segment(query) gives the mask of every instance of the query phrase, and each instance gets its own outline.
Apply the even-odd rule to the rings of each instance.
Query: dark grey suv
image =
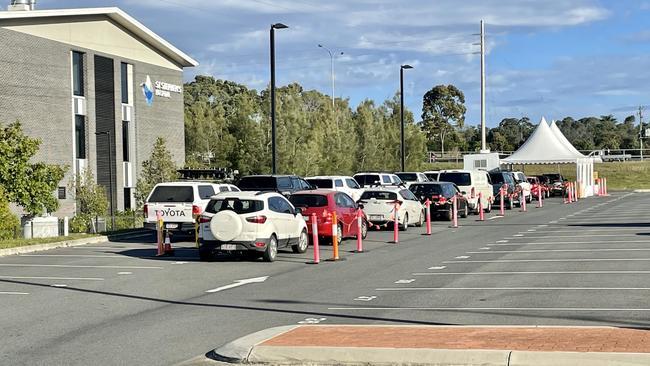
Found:
[[[274,191],[287,196],[298,191],[310,190],[314,189],[307,181],[300,177],[292,175],[253,175],[242,177],[237,184],[238,188],[243,191]]]

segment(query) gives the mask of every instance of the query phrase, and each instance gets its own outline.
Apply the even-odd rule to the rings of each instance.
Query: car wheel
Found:
[[[277,255],[277,251],[278,249],[277,244],[277,240],[275,236],[276,235],[272,235],[269,240],[269,244],[268,244],[266,249],[263,254],[263,258],[265,262],[273,262],[275,259]]]
[[[366,220],[362,220],[362,229],[361,227],[362,233],[362,237],[364,240],[367,236],[368,232],[368,224]]]
[[[467,205],[465,205],[465,207],[463,211],[461,212],[460,217],[463,218],[467,218],[469,214],[469,210]]]
[[[398,225],[400,231],[407,231],[408,229],[408,214],[405,214],[404,217],[403,221],[401,225]]]
[[[421,212],[419,218],[418,222],[416,223],[416,227],[422,227],[424,223],[424,212]]]
[[[452,221],[453,219],[453,208],[450,207],[446,213],[445,212],[445,217],[447,221]]]
[[[307,249],[309,240],[308,237],[306,230],[303,230],[300,235],[298,244],[292,246],[292,251],[299,254],[301,253],[305,253]]]

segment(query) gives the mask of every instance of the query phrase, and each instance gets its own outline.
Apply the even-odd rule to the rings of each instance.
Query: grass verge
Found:
[[[58,237],[43,238],[25,239],[14,239],[10,240],[0,241],[0,249],[4,249],[18,247],[52,243],[67,241],[78,239],[100,236],[95,234],[70,234],[69,236],[65,237],[62,236]]]

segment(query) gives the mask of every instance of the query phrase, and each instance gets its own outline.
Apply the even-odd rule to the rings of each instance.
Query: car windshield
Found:
[[[422,196],[429,197],[433,195],[443,195],[443,186],[440,184],[414,184],[408,188],[417,196]]]
[[[492,183],[495,184],[500,184],[504,183],[504,177],[502,173],[490,173],[490,178]]]
[[[430,180],[433,181],[437,181],[438,179],[438,173],[425,173],[426,177]]]
[[[533,184],[537,183],[537,179],[536,178],[528,177],[527,180],[529,183]]]
[[[417,174],[413,173],[398,173],[396,174],[402,181],[409,182],[413,182],[418,180]]]
[[[244,177],[239,181],[238,186],[241,190],[247,191],[258,190],[276,190],[277,186],[276,177],[258,176],[247,176],[249,177]]]
[[[328,205],[328,201],[326,195],[310,194],[295,194],[290,197],[289,200],[295,207],[323,207]]]
[[[205,212],[210,213],[217,213],[221,211],[229,210],[233,211],[238,214],[244,214],[257,212],[262,210],[264,206],[262,201],[258,200],[243,199],[235,198],[225,198],[212,200],[208,203]]]
[[[471,186],[471,177],[469,173],[457,172],[441,172],[438,179],[440,181],[450,182],[454,183],[459,186]]]
[[[376,199],[377,200],[389,200],[393,201],[397,200],[397,194],[393,192],[381,191],[367,191],[362,194],[361,199],[362,200]]]
[[[179,202],[190,203],[194,201],[193,186],[158,186],[153,191],[149,198],[148,202]]]
[[[316,188],[329,189],[333,188],[332,181],[332,179],[307,179],[308,184],[309,183]]]
[[[358,175],[353,178],[358,182],[359,186],[368,186],[377,185],[381,184],[379,175],[375,174],[361,174],[363,175]]]
[[[557,182],[562,180],[560,174],[545,174],[546,177],[552,182]]]

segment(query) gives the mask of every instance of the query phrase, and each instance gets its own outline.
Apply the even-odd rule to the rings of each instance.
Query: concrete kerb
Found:
[[[92,237],[73,240],[69,240],[58,242],[25,246],[10,248],[0,249],[0,257],[12,255],[17,255],[60,248],[80,246],[88,244],[102,243],[108,241],[108,236],[98,236],[96,237]]]
[[[291,326],[283,326],[265,329],[242,337],[219,347],[208,353],[206,356],[211,359],[218,361],[233,363],[239,363],[248,362],[249,356],[256,346],[266,341],[279,335],[295,329],[299,325],[295,325]]]

